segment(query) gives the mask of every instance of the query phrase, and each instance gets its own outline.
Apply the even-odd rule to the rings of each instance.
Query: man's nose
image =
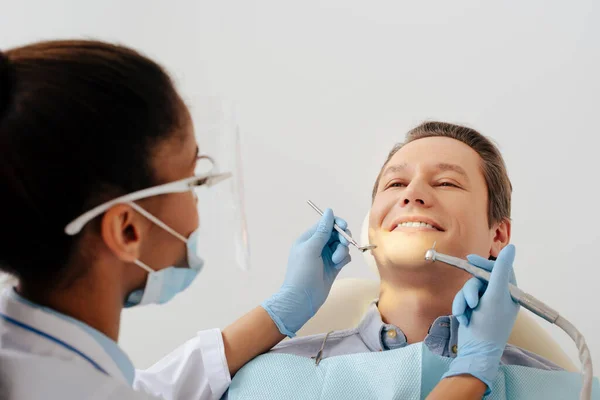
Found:
[[[425,201],[422,199],[417,197],[413,198],[405,197],[403,201],[403,204],[406,205],[410,204],[411,202],[422,205],[425,205]]]
[[[404,207],[411,205],[416,206],[423,206],[427,207],[431,205],[431,201],[428,195],[422,185],[415,182],[412,182],[406,189],[403,193],[401,200],[401,205]]]

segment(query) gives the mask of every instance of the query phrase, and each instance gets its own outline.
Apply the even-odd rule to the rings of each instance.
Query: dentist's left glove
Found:
[[[513,270],[513,264],[515,256],[515,248],[511,243],[501,250],[495,263],[475,255],[468,256],[469,263],[492,272],[488,285],[475,277],[466,282],[462,289],[455,297],[452,308],[453,313],[459,321],[458,336],[458,355],[452,362],[448,371],[442,378],[464,374],[469,374],[479,379],[487,385],[486,395],[490,393],[490,389],[499,369],[500,361],[517,316],[520,306],[512,299],[509,289],[509,283],[515,280]]]
[[[333,283],[342,267],[351,261],[347,240],[333,229],[334,219],[338,226],[348,233],[346,221],[340,218],[334,218],[332,209],[326,209],[320,221],[297,240],[292,247],[289,256],[287,270],[283,285],[277,293],[262,303],[262,307],[267,311],[277,326],[280,332],[290,337],[294,337],[296,333],[318,310],[323,304],[328,296]]]

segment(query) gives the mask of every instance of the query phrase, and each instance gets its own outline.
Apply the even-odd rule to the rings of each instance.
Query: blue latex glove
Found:
[[[465,284],[462,290],[457,293],[453,303],[453,313],[461,324],[467,325],[472,311],[477,305],[480,297],[483,293],[487,285],[485,282],[473,277]],[[472,264],[489,272],[491,272],[494,266],[494,261],[473,254],[467,256],[467,260]],[[513,267],[510,270],[509,282],[516,286],[517,282]]]
[[[513,245],[507,245],[500,253],[496,261],[490,261],[478,256],[472,255],[467,257],[470,263],[491,272],[489,285],[476,278],[469,279],[456,296],[453,303],[452,311],[459,321],[458,336],[458,355],[452,362],[448,371],[442,378],[464,374],[469,374],[483,381],[487,386],[486,394],[490,394],[490,388],[497,374],[501,358],[518,313],[519,305],[511,299],[508,285],[512,278],[514,282],[513,264],[515,255],[515,249]]]
[[[322,217],[318,223],[302,235],[293,245],[290,252],[286,274],[283,284],[279,291],[270,298],[263,302],[262,306],[269,314],[282,334],[293,337],[296,333],[308,320],[312,318],[325,301],[329,293],[333,283],[341,269],[351,261],[348,246],[349,242],[333,229],[334,215],[332,209],[326,209]],[[348,233],[346,221],[340,218],[334,218],[337,225]]]

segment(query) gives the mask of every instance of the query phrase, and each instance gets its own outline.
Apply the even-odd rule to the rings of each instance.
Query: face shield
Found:
[[[146,198],[159,195],[194,191],[197,197],[200,222],[197,255],[206,260],[208,265],[235,265],[246,272],[250,265],[248,236],[244,206],[240,137],[232,110],[219,101],[211,100],[197,108],[201,110],[192,115],[196,129],[197,139],[201,154],[211,154],[199,157],[194,177],[144,189],[122,196],[102,204],[79,216],[65,227],[65,234],[76,235],[90,221],[105,212],[114,205],[131,203]],[[171,228],[162,224],[162,228],[171,232]]]
[[[218,264],[225,268],[234,265],[246,272],[250,267],[250,251],[244,199],[244,194],[241,138],[232,104],[215,98],[195,100],[191,111],[197,140],[201,154],[209,154],[214,162],[211,172],[215,174],[228,173],[231,177],[199,196],[198,209],[200,217],[199,250],[208,265]]]

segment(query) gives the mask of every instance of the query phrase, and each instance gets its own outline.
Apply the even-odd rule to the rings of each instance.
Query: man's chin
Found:
[[[396,255],[388,256],[383,260],[378,260],[378,265],[386,266],[387,268],[400,269],[405,269],[416,270],[426,268],[431,266],[431,264],[424,260],[423,254],[410,256],[411,255],[404,254],[402,255]]]
[[[374,251],[374,255],[379,265],[385,265],[390,267],[416,269],[426,267],[431,264],[425,261],[425,253],[432,247],[435,240],[431,234],[407,237],[402,240],[390,237],[385,240],[378,241],[378,248]]]

